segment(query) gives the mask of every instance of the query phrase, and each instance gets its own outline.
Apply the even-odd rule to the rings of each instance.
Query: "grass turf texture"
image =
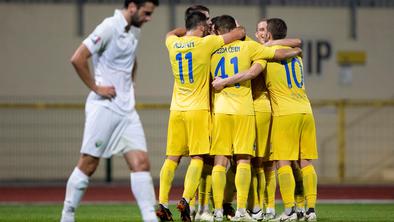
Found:
[[[319,204],[317,207],[318,222],[331,221],[344,221],[348,222],[375,221],[379,221],[383,222],[394,221],[394,204]],[[77,222],[102,222],[106,221],[127,222],[133,222],[142,221],[137,205],[135,204],[130,205],[126,204],[82,204],[78,209],[76,218]],[[0,207],[0,221],[3,222],[23,222],[27,221],[32,222],[58,222],[60,218],[60,214],[62,206],[57,204],[51,205],[8,205],[2,204]],[[175,221],[180,221],[179,213],[173,204],[170,208],[173,214]],[[280,212],[283,206],[277,206],[277,211]]]

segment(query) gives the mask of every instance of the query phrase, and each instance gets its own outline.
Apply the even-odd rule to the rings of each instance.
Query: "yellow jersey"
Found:
[[[311,106],[305,90],[303,67],[302,58],[297,56],[280,62],[268,62],[266,72],[267,72],[266,83],[270,96],[273,116],[278,116],[299,113],[312,113]],[[269,48],[277,49],[282,48],[290,48],[283,46],[273,46]]]
[[[252,92],[255,112],[271,112],[271,106],[269,94],[266,85],[265,81],[266,73],[265,68],[264,71],[257,76],[256,78],[252,79]]]
[[[174,35],[166,38],[166,44],[168,51],[174,79],[174,83],[172,99],[170,110],[184,111],[191,110],[209,110],[209,80],[210,60],[211,54],[223,45],[224,45],[224,39],[220,36],[212,35],[204,37],[188,36],[178,37]]]
[[[213,78],[217,76],[224,78],[230,77],[240,72],[247,71],[253,62],[260,63],[263,67],[265,63],[264,59],[273,59],[276,50],[264,46],[254,41],[243,41],[237,40],[218,49],[211,57],[211,75]],[[214,92],[214,112],[217,113],[243,115],[254,115],[253,99],[251,89],[251,81],[249,80],[229,86],[228,86],[219,92]]]

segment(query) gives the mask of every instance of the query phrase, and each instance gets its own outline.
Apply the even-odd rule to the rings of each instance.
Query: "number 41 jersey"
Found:
[[[237,40],[218,49],[211,57],[211,75],[213,78],[218,76],[224,79],[235,75],[240,72],[246,71],[251,67],[252,63],[258,63],[264,67],[267,59],[272,59],[275,54],[275,50],[264,46],[252,40],[244,41]],[[248,80],[243,82],[228,86],[219,92],[214,92],[214,113],[230,114],[235,115],[254,115],[254,109],[251,88],[251,81]]]
[[[174,35],[166,38],[166,44],[169,54],[170,61],[174,78],[174,85],[171,106],[170,110],[184,111],[191,110],[209,110],[209,80],[210,62],[211,54],[223,45],[224,45],[224,41],[221,36],[211,35],[204,37],[188,36],[178,37]]]
[[[269,62],[267,65],[266,85],[270,94],[272,113],[274,116],[278,116],[299,113],[312,113],[311,106],[305,90],[303,67],[302,59],[298,56],[279,62]],[[277,49],[282,48],[289,48],[284,46],[273,46],[269,48]]]

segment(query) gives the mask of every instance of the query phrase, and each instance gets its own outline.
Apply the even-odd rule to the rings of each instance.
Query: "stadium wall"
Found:
[[[281,17],[288,23],[288,37],[301,37],[304,41],[304,55],[306,75],[306,84],[310,98],[314,100],[335,99],[392,99],[394,95],[392,68],[394,29],[394,14],[392,9],[376,8],[362,8],[357,10],[357,39],[353,40],[350,36],[349,26],[350,20],[348,9],[344,8],[292,7],[277,7],[271,6],[267,8],[267,17]],[[0,99],[7,102],[27,98],[49,99],[60,103],[70,97],[82,103],[88,91],[70,66],[69,59],[82,40],[105,17],[112,15],[115,5],[95,4],[86,4],[84,20],[85,33],[84,37],[77,36],[77,10],[73,4],[22,4],[0,3],[0,22],[2,49],[0,56],[1,77],[0,86]],[[2,130],[0,164],[0,180],[63,180],[68,176],[76,162],[81,141],[83,122],[83,110],[10,110],[1,111]],[[361,178],[366,169],[369,176],[363,179],[368,180],[381,169],[392,168],[393,144],[391,136],[394,132],[392,108],[378,108],[365,107],[351,109],[347,115],[348,142],[347,147],[349,166],[346,173],[349,178]],[[169,30],[170,10],[164,4],[155,11],[152,21],[144,26],[138,56],[138,67],[136,92],[137,102],[150,102],[169,103],[172,90],[172,77],[164,43],[165,34]],[[324,181],[335,181],[337,177],[337,147],[336,126],[337,110],[335,106],[319,106],[315,110],[321,158],[317,163],[317,168]],[[168,110],[145,110],[140,112],[150,148],[153,175],[157,180],[164,155]],[[231,14],[247,28],[249,35],[253,37],[255,28],[260,12],[257,7],[245,6],[227,6],[210,5],[211,15]],[[340,50],[356,50],[363,51],[367,54],[366,64],[349,67],[351,71],[351,81],[345,82],[341,79],[341,68],[336,61],[336,53]],[[122,160],[117,157],[114,162],[114,179],[124,179],[128,177],[127,170]],[[177,5],[176,10],[176,26],[183,26],[183,15],[186,5]],[[94,178],[103,179],[105,172],[103,163]],[[185,168],[181,166],[176,178],[181,179]],[[366,153],[362,157],[352,154],[360,152]],[[370,137],[375,134],[384,136],[375,138]],[[377,167],[370,171],[371,165]]]

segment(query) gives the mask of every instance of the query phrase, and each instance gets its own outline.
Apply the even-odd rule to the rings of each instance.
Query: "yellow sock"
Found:
[[[184,189],[183,196],[186,200],[190,200],[195,195],[199,185],[199,180],[200,180],[203,167],[203,160],[199,159],[192,159],[187,170],[184,183]]]
[[[249,192],[247,204],[247,208],[249,209],[253,209],[257,206],[259,206],[259,202],[258,187],[258,178],[256,170],[257,170],[256,168],[252,167],[251,172],[251,180]]]
[[[195,205],[196,207],[196,195],[197,194],[193,195],[189,202],[189,207],[191,211],[195,211],[196,210]],[[200,182],[199,184],[201,184],[201,179]]]
[[[265,172],[266,176],[266,193],[265,191],[266,197],[266,203],[267,203],[266,207],[269,208],[275,209],[275,202],[276,184],[276,179],[275,170],[270,170],[272,171]]]
[[[169,194],[171,189],[172,183],[174,176],[178,163],[174,161],[167,159],[166,159],[161,169],[160,174],[160,182],[159,199],[159,203],[168,206],[168,204]]]
[[[294,196],[295,194],[296,207],[299,208],[305,208],[305,201],[302,176],[301,170],[298,165],[293,165],[293,172],[295,180],[295,191]]]
[[[294,206],[294,202],[295,202],[294,198],[295,182],[292,170],[293,169],[289,166],[283,166],[278,169],[278,180],[281,194],[282,198],[285,208],[290,208]]]
[[[309,165],[301,169],[303,180],[304,192],[307,204],[307,208],[315,208],[316,201],[317,195],[317,175],[313,166],[314,165]]]
[[[251,165],[248,163],[238,163],[235,178],[235,183],[237,191],[237,208],[246,209],[247,200],[251,178]]]
[[[212,186],[212,166],[207,164],[204,164],[203,170],[200,182],[199,190],[199,194],[198,201],[200,207],[205,207],[209,206],[209,202]]]
[[[225,185],[226,187],[226,169],[225,167],[220,165],[217,165],[213,167],[212,174],[212,189],[213,193],[214,205],[215,209],[222,209],[223,200]]]
[[[202,206],[209,207],[209,202],[211,198],[212,182],[212,175],[210,174],[206,176],[206,180],[205,193],[202,204]]]
[[[266,187],[266,182],[264,168],[258,168],[256,169],[257,173],[257,181],[258,187],[257,195],[258,195],[256,199],[258,199],[257,205],[259,205],[260,209],[263,209],[264,205],[264,199]]]
[[[232,203],[232,202],[234,198],[234,192],[236,191],[235,186],[235,173],[231,167],[227,172],[226,175],[226,184],[224,192],[224,198],[223,203]]]

